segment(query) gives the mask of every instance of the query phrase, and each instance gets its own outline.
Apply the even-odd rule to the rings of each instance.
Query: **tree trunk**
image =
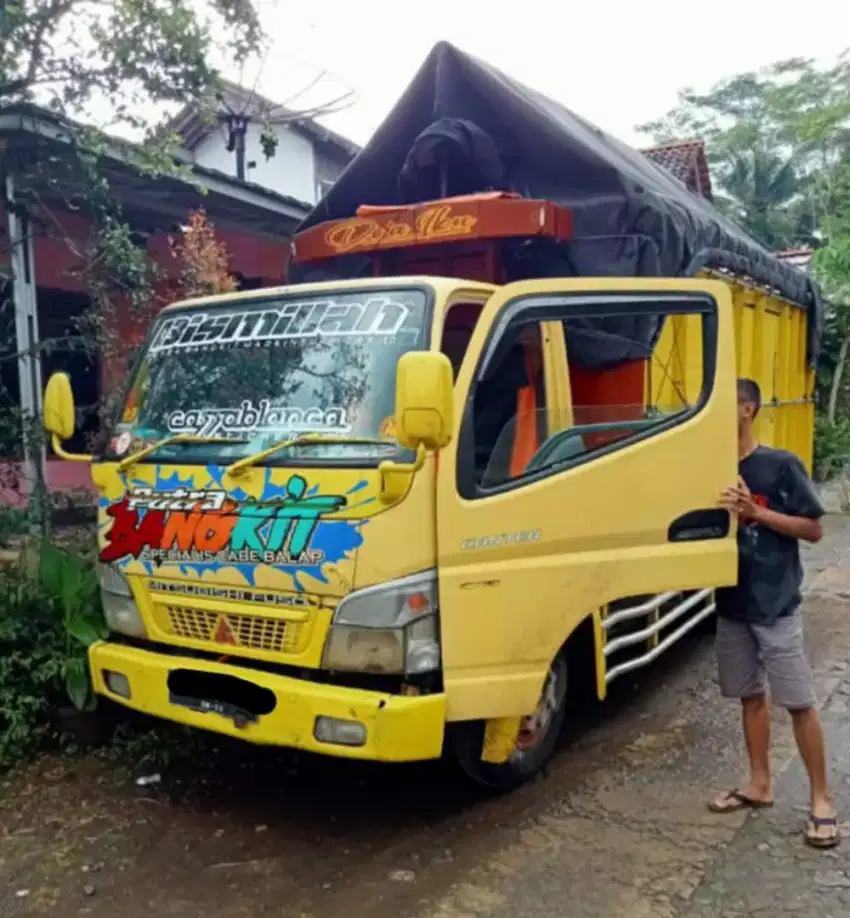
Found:
[[[829,396],[827,411],[827,418],[830,425],[834,426],[836,417],[838,397],[840,390],[842,378],[850,348],[850,332],[843,337],[840,347]]]

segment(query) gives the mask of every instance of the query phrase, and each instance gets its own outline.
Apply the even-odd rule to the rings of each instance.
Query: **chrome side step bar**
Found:
[[[646,641],[712,596],[713,590],[707,589],[683,596],[682,601],[643,629],[617,638],[606,644],[603,652],[606,657],[628,646]],[[606,671],[605,682],[609,684],[620,676],[651,663],[672,645],[697,625],[715,613],[715,604],[712,599],[708,604],[652,648],[640,656],[623,662]],[[655,597],[637,606],[617,611],[602,621],[603,631],[615,624],[651,613],[681,594],[665,593]]]

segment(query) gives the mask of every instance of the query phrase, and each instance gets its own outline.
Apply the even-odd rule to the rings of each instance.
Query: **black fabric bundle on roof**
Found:
[[[421,187],[424,200],[435,198],[433,153],[442,143],[456,179],[444,186],[446,194],[469,193],[491,187],[518,192],[525,197],[547,199],[571,209],[574,221],[574,241],[518,247],[507,262],[511,280],[545,276],[690,276],[703,268],[725,269],[770,288],[809,311],[807,353],[812,366],[818,361],[824,314],[818,288],[811,278],[777,257],[662,168],[627,145],[611,137],[562,106],[443,41],[434,48],[403,95],[367,145],[300,226],[300,231],[323,221],[352,217],[361,204],[388,205],[409,203]],[[657,327],[598,327],[590,321],[571,333],[582,364],[599,367],[645,356],[660,331]],[[368,273],[367,261],[351,256],[337,260],[339,270],[349,277]],[[313,269],[292,265],[291,280],[319,279]]]

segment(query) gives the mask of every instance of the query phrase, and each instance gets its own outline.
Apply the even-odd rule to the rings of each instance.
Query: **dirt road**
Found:
[[[378,918],[425,915],[448,918],[549,916],[659,918],[688,914],[696,890],[744,824],[745,816],[712,817],[703,805],[711,789],[731,787],[739,778],[740,758],[736,709],[718,699],[709,639],[694,638],[637,679],[622,682],[608,703],[574,723],[548,776],[508,798],[489,799],[435,767],[365,768],[324,760],[299,760],[248,748],[202,745],[197,775],[187,775],[181,762],[164,771],[162,783],[140,789],[134,780],[143,770],[132,766],[129,774],[98,758],[48,760],[0,784],[0,916],[92,916],[96,918],[279,916],[283,918]],[[830,520],[831,535],[809,556],[808,634],[821,691],[827,696],[850,671],[850,521]],[[777,767],[792,761],[788,723],[779,716],[775,739]]]

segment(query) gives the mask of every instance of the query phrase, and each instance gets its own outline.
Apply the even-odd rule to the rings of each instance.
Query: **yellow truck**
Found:
[[[602,700],[612,680],[652,661],[714,611],[713,589],[737,579],[736,530],[717,497],[736,477],[736,376],[755,377],[764,391],[759,438],[811,460],[814,372],[822,318],[817,289],[805,275],[782,263],[660,169],[552,103],[444,43],[436,48],[391,116],[295,236],[289,286],[179,302],[158,315],[136,360],[106,447],[96,456],[69,456],[60,445],[74,433],[73,397],[65,374],[52,376],[45,391],[44,419],[58,455],[91,462],[99,506],[100,579],[110,637],[89,651],[95,692],[146,714],[244,739],[342,757],[398,762],[452,757],[477,781],[504,790],[534,777],[552,755],[571,700],[589,691]],[[436,108],[435,99],[454,100],[449,113]]]

